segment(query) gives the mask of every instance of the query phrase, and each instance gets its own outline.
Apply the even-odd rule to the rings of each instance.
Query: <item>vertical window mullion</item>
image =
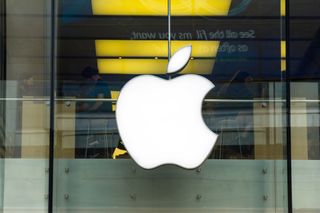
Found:
[[[53,213],[53,200],[54,172],[54,143],[55,137],[54,133],[55,129],[55,93],[56,95],[55,89],[56,91],[55,80],[56,76],[55,75],[55,54],[56,50],[55,46],[56,34],[56,16],[56,7],[55,0],[51,0],[50,3],[51,10],[50,11],[50,32],[50,54],[49,59],[50,67],[49,65],[50,73],[50,121],[49,144],[49,171],[48,194],[48,211],[49,213]]]
[[[290,81],[291,83],[290,61],[291,61],[290,48],[290,0],[285,0],[285,12],[286,10],[285,17],[285,30],[286,52],[286,105],[286,140],[287,171],[287,189],[288,209],[288,213],[292,213],[293,208],[292,203],[292,165],[291,144],[291,88]]]

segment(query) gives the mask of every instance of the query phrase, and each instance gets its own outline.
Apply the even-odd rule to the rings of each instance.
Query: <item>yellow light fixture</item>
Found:
[[[282,57],[281,62],[281,71],[285,71],[286,69],[286,58],[285,60],[286,56],[286,41],[281,41],[281,59]]]
[[[92,9],[94,15],[101,15],[142,16],[168,16],[168,6],[166,0],[92,0]],[[227,15],[229,11],[232,0],[171,0],[171,16],[218,16]]]
[[[281,41],[281,58],[286,58],[286,41]]]
[[[118,91],[112,90],[111,93],[111,99],[118,99],[119,95],[120,95],[120,91]],[[112,106],[112,111],[116,111],[116,104],[113,103]]]
[[[285,16],[286,14],[286,4],[285,0],[279,0],[282,2],[280,2],[281,16]]]
[[[167,67],[168,61],[167,59],[120,59],[122,60],[116,59],[98,59],[97,61],[98,65],[99,73],[104,74],[132,74],[136,75],[141,74],[166,74]],[[193,59],[195,60],[190,60],[188,64],[185,68],[180,74],[191,74],[189,73],[198,74],[211,74],[214,65],[215,59]]]
[[[168,41],[162,40],[96,40],[96,53],[97,57],[160,57],[168,57]],[[185,41],[171,41],[171,52],[172,54],[182,47],[189,45],[192,45],[192,57],[216,57],[220,41]]]
[[[281,60],[281,70],[282,72],[286,71],[286,60]]]

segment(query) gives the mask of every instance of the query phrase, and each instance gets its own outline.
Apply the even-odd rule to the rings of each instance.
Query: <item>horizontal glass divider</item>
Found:
[[[284,103],[287,101],[284,99],[275,99],[277,100],[271,99],[273,100],[267,99],[251,100],[241,99],[204,99],[204,102],[217,102],[246,103],[263,103],[267,102],[274,103]],[[118,99],[103,98],[105,99],[89,98],[56,98],[55,101],[59,102],[63,101],[76,102],[93,102],[97,101],[108,102],[116,102],[117,100]],[[37,101],[41,102],[41,101],[45,102],[49,102],[51,100],[48,98],[0,98],[0,101]],[[320,103],[320,100],[311,99],[307,100],[301,99],[290,100],[291,103]]]
[[[0,98],[0,101],[37,101],[41,102],[50,101],[50,98]]]
[[[206,18],[215,19],[228,19],[233,20],[244,19],[273,20],[277,20],[285,18],[285,16],[275,15],[271,14],[269,15],[235,15],[231,16],[221,15],[210,15],[204,16],[200,15],[196,16],[178,16],[174,15],[175,20],[176,19],[195,19],[202,20]],[[167,16],[155,15],[141,15],[137,16],[131,15],[133,16],[123,15],[104,15],[82,14],[73,14],[69,13],[71,14],[59,14],[55,17],[62,18],[75,18],[98,19],[112,18],[125,19],[130,19],[137,18],[135,19],[144,18],[152,18],[167,19]],[[50,18],[50,16],[46,14],[26,13],[17,13],[13,12],[7,15],[11,15],[15,17],[19,17],[44,18]],[[320,16],[312,15],[293,15],[289,17],[291,18],[290,19],[312,20],[316,20],[320,19]]]

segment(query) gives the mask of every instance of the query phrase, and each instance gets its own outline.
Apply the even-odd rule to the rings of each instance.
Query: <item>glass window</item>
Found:
[[[257,209],[270,208],[272,212],[285,211],[287,207],[286,172],[286,148],[285,69],[282,62],[283,32],[281,14],[281,5],[279,1],[258,1],[254,0],[234,1],[199,0],[195,1],[172,0],[168,6],[167,1],[143,0],[108,0],[76,1],[66,0],[59,2],[58,30],[57,93],[59,97],[56,101],[56,145],[55,149],[56,165],[55,207],[57,211],[79,211],[84,209],[110,211],[151,211],[167,210],[172,212],[200,210],[204,208],[210,211],[227,210],[253,212]],[[218,133],[219,137],[207,161],[197,169],[187,170],[171,165],[163,166],[153,170],[143,170],[131,159],[119,134],[115,119],[116,101],[120,91],[129,80],[143,74],[151,74],[167,80],[166,70],[169,57],[186,45],[192,45],[193,51],[189,62],[182,72],[170,77],[175,78],[188,74],[199,74],[215,84],[215,88],[207,94],[203,103],[202,115],[205,122],[211,131]],[[146,147],[146,152],[157,152]],[[176,153],[184,151],[182,146]]]
[[[319,211],[320,206],[317,200],[319,185],[319,164],[320,154],[319,131],[319,73],[320,69],[319,62],[319,45],[320,33],[319,17],[317,9],[319,2],[307,0],[302,2],[293,0],[290,3],[290,13],[291,17],[290,26],[290,40],[289,44],[290,52],[291,94],[291,132],[292,154],[293,206],[294,212]]]
[[[2,0],[0,6],[0,212],[78,212],[266,212],[310,212],[318,212],[320,208],[318,200],[320,147],[319,118],[319,49],[320,33],[318,13],[320,2],[313,0],[75,0]],[[198,75],[216,86],[203,98],[201,114],[205,125],[218,136],[204,163],[196,168],[187,170],[175,165],[166,165],[150,170],[142,169],[131,156],[126,142],[120,134],[116,120],[117,102],[121,91],[130,80],[146,74],[169,81],[191,74]],[[179,73],[167,74],[167,66],[173,55],[185,46],[192,46],[192,51],[188,62]],[[176,148],[164,141],[164,156],[170,152],[181,158],[184,148],[190,144]],[[143,149],[152,159],[159,150],[147,145]],[[185,100],[191,100],[191,93],[185,92]],[[147,130],[142,128],[137,133],[144,136]],[[49,177],[53,178],[54,186],[50,189]],[[139,97],[134,101],[142,103],[146,100]],[[157,99],[160,95],[156,93],[151,98]],[[157,131],[162,134],[171,134],[167,131]],[[54,160],[54,168],[48,166]],[[54,147],[54,153],[50,153],[50,148]],[[148,121],[155,122],[152,116]],[[193,155],[199,154],[194,150]]]
[[[49,60],[50,28],[50,6],[49,1],[44,1],[32,0],[28,1],[20,0],[11,0],[7,1],[1,1],[0,6],[1,11],[0,24],[1,33],[0,52],[1,61],[0,78],[0,167],[0,212],[18,212],[22,210],[23,212],[47,211],[48,205],[48,174],[49,120],[50,102],[49,96],[50,86],[49,82],[50,78]]]

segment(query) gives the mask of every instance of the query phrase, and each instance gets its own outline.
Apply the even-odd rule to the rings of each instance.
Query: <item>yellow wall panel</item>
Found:
[[[94,15],[117,15],[140,16],[168,16],[167,8],[168,10],[167,0],[92,0],[92,9]],[[171,0],[171,14],[174,16],[208,16],[227,15],[229,11],[231,0]]]
[[[99,73],[104,74],[132,74],[136,75],[141,74],[166,74],[168,60],[164,59],[98,59],[98,65]],[[197,74],[211,74],[213,67],[214,63],[214,59],[196,59],[194,60],[190,60],[188,64],[185,68],[180,74],[186,74],[190,73]]]
[[[97,57],[168,57],[168,41],[164,40],[96,40],[96,53]],[[171,56],[179,49],[188,45],[192,45],[192,57],[216,57],[220,41],[198,41],[185,40],[181,41],[171,41]]]

